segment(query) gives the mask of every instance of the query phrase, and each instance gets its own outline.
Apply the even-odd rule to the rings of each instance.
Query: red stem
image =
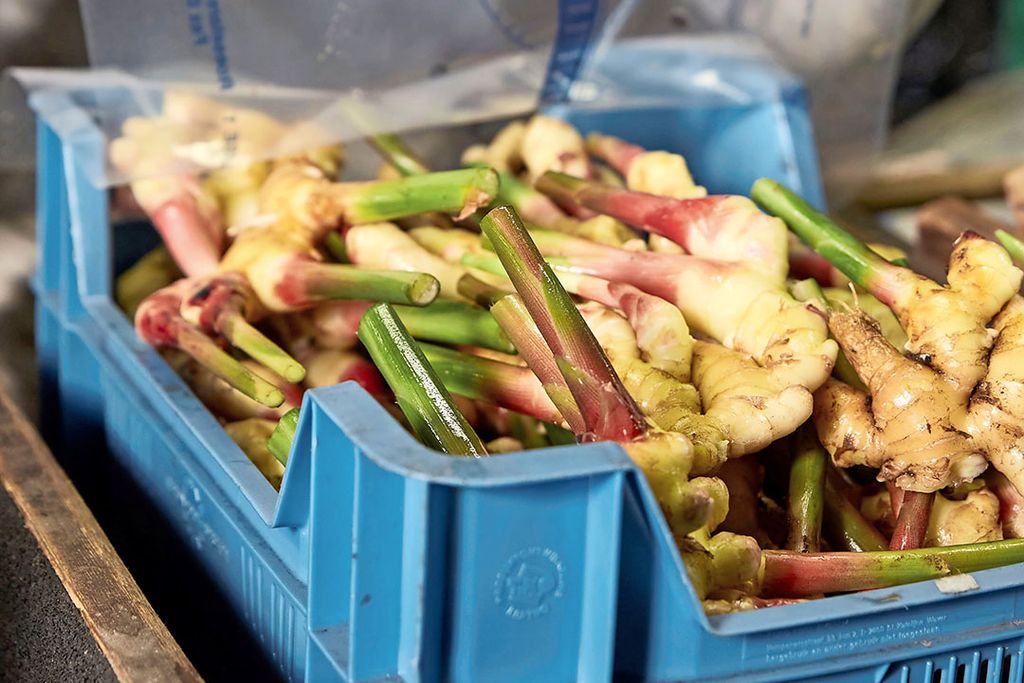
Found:
[[[644,154],[647,150],[624,140],[611,136],[593,133],[586,137],[586,146],[589,153],[601,159],[611,166],[623,177],[627,176],[631,164],[639,155]]]
[[[927,530],[934,494],[911,491],[905,491],[898,515],[895,528],[889,544],[890,550],[908,550],[922,547]]]
[[[1024,538],[1024,497],[1004,475],[990,468],[985,477],[989,489],[993,491],[999,500],[1000,506],[1000,520],[1005,538]]]
[[[808,249],[802,245],[795,249],[791,242],[789,253],[789,277],[796,279],[803,279],[812,278],[824,287],[833,285],[833,266],[825,259],[815,252]]]
[[[729,196],[712,196],[690,199],[677,199],[628,190],[549,172],[537,180],[537,188],[558,201],[572,202],[667,238],[688,250],[689,241],[698,234],[708,240],[711,232],[709,220],[716,209]]]
[[[532,231],[531,235],[545,256],[561,257],[551,260],[554,265],[615,282],[623,282],[675,304],[680,305],[677,287],[678,277],[682,271],[701,272],[705,281],[715,281],[726,278],[731,270],[740,269],[741,265],[717,261],[686,255],[652,252],[636,252],[598,244],[548,231]]]

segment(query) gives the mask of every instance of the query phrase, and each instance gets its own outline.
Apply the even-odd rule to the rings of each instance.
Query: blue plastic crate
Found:
[[[308,392],[281,493],[276,493],[176,374],[142,341],[112,301],[113,241],[104,191],[93,186],[75,159],[82,149],[104,144],[100,134],[81,135],[84,114],[69,97],[48,104],[64,113],[39,124],[39,266],[36,278],[37,340],[46,414],[59,416],[50,433],[71,473],[84,458],[112,457],[153,501],[227,596],[285,678],[294,681],[599,681],[756,680],[999,681],[1024,680],[1024,568],[1020,565],[975,573],[978,589],[951,596],[930,582],[709,619],[695,597],[667,526],[643,478],[620,448],[611,444],[575,446],[476,460],[447,457],[421,447],[354,383]],[[637,139],[636,120],[645,120],[642,143],[685,150],[695,170],[705,168],[705,146],[722,155],[725,139],[708,140],[712,126],[690,102],[682,107],[622,113],[586,109],[561,112],[583,127]],[[761,123],[731,129],[734,151],[777,144]],[[677,130],[680,120],[705,139]],[[94,444],[106,444],[106,456],[90,450]]]

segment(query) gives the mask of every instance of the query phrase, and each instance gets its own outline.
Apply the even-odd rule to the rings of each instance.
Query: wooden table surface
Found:
[[[47,593],[40,585],[49,581],[46,568],[28,569],[24,557],[6,559],[17,574],[0,578],[0,601],[14,614],[5,621],[19,625],[18,629],[65,630],[61,633],[20,633],[32,639],[19,643],[16,634],[1,631],[0,679],[53,680],[64,670],[64,680],[170,681],[197,681],[201,678],[162,623],[80,497],[30,423],[4,392],[0,389],[0,485],[19,510],[25,526],[35,540],[83,622],[93,642],[80,643],[80,621],[59,614],[64,598],[56,588]],[[21,555],[29,553],[27,542],[17,546],[19,529],[11,529],[4,540]],[[50,638],[50,645],[40,649],[39,638]],[[104,656],[97,660],[93,643]],[[53,661],[63,656],[79,661]]]

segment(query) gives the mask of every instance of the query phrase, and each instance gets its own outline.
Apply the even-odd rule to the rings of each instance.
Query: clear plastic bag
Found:
[[[435,2],[306,0],[299,6],[274,0],[81,0],[91,62],[100,71],[80,78],[74,74],[22,71],[16,75],[32,93],[33,108],[49,120],[70,105],[83,111],[98,125],[104,141],[111,142],[138,119],[158,117],[185,89],[217,103],[218,125],[198,125],[174,143],[180,148],[164,167],[121,168],[102,157],[103,143],[78,155],[94,183],[117,184],[141,175],[198,171],[296,152],[312,146],[351,139],[379,131],[397,132],[487,120],[528,113],[540,103],[564,100],[587,54],[610,38],[608,16],[629,14],[637,0],[605,0]],[[252,109],[274,118],[273,126],[252,136],[232,119]]]
[[[69,99],[97,122],[107,142],[120,135],[126,120],[161,114],[165,93],[186,86],[232,109],[255,109],[270,115],[282,126],[275,135],[248,145],[230,120],[196,131],[169,168],[147,167],[145,174],[197,170],[295,152],[309,146],[362,137],[375,131],[403,132],[457,126],[526,114],[538,107],[628,108],[678,105],[685,96],[694,107],[759,103],[788,115],[798,85],[780,87],[777,63],[791,69],[806,82],[823,163],[823,174],[834,199],[847,197],[863,177],[885,134],[891,85],[910,0],[826,3],[803,0],[564,0],[493,0],[429,2],[307,0],[299,5],[272,0],[82,0],[91,60],[95,66],[117,69],[83,82],[61,75],[21,74],[35,84],[34,107],[45,116],[54,116]],[[106,158],[81,155],[93,180],[103,184],[122,183],[141,171],[117,169]],[[754,77],[737,82],[731,69],[738,62],[765,62],[765,79],[759,83],[756,69],[743,69]]]
[[[683,12],[689,30],[698,32],[739,31],[759,37],[777,62],[802,79],[807,91],[820,155],[823,181],[831,203],[844,204],[868,177],[874,159],[886,140],[892,93],[901,54],[908,32],[925,20],[939,4],[934,0],[859,0],[853,3],[816,0],[682,0],[676,10]]]

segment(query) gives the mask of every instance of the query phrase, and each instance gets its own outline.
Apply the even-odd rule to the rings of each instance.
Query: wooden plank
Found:
[[[915,172],[908,171],[900,174],[876,174],[870,178],[855,200],[864,207],[874,210],[917,205],[947,195],[952,195],[973,199],[980,199],[999,196],[1003,193],[1003,178],[1020,163],[1008,163]]]
[[[83,501],[38,434],[7,394],[0,390],[0,482],[20,509],[30,530],[49,560],[119,680],[155,682],[200,681],[200,677],[144,596]]]

